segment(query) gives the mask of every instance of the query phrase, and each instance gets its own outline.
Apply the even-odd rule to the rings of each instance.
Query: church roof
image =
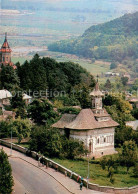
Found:
[[[98,80],[97,82],[94,89],[90,94],[90,96],[104,96],[104,94],[100,91],[99,86]]]
[[[105,121],[99,122],[96,120],[94,115],[91,109],[82,109],[81,111],[76,117],[74,116],[71,117],[71,114],[64,114],[60,120],[52,126],[58,128],[60,128],[65,129],[63,128],[78,130],[88,130],[104,128],[115,127],[119,125],[117,122],[113,121],[111,117],[110,117],[108,121]]]
[[[53,127],[58,128],[62,128],[60,129],[64,128],[63,129],[67,127],[68,125],[69,124],[75,119],[77,115],[73,114],[63,114],[63,115],[60,120],[56,123],[51,126]]]
[[[10,52],[11,52],[11,50],[7,40],[7,33],[5,33],[5,39],[3,44],[0,50],[0,52],[4,52],[2,53],[7,52],[5,53]]]

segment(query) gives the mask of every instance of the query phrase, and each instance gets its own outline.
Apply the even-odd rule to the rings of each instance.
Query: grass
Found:
[[[25,148],[29,148],[29,143],[25,142],[18,144],[17,142],[16,144],[21,146]]]
[[[90,182],[104,186],[124,187],[130,187],[138,184],[138,178],[137,180],[134,176],[133,178],[133,168],[130,168],[128,175],[126,172],[126,168],[124,167],[119,166],[118,169],[118,173],[114,174],[115,181],[114,184],[112,184],[107,176],[108,172],[106,168],[106,170],[103,170],[99,164],[90,164]],[[54,159],[53,160],[71,170],[77,173],[85,178],[87,177],[88,173],[88,161],[84,160],[85,161],[81,161],[73,160],[75,161],[64,159],[65,160],[57,159],[58,158]]]

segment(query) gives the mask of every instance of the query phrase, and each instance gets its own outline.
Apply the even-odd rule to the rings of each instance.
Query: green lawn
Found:
[[[16,144],[21,146],[25,148],[29,148],[29,143],[25,142],[18,144],[17,142]]]
[[[90,164],[90,182],[98,184],[104,186],[124,187],[130,187],[138,184],[138,178],[137,180],[134,176],[133,178],[133,169],[132,167],[127,175],[126,170],[126,168],[124,167],[119,167],[118,170],[118,174],[114,174],[115,181],[114,184],[110,183],[109,178],[107,178],[107,174],[108,174],[107,170],[102,170],[101,166],[98,164]],[[88,162],[86,161],[76,161],[66,160],[54,159],[56,162],[77,173],[85,178],[87,177],[88,171]]]

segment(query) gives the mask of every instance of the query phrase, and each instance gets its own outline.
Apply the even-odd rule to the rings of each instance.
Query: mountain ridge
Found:
[[[138,12],[136,12],[132,14],[126,14],[123,16],[105,23],[92,26],[85,31],[82,36],[79,37],[75,39],[59,41],[48,46],[49,50],[67,53],[74,54],[88,58],[103,59],[112,59],[118,61],[120,61],[127,57],[129,57],[138,58],[138,25],[137,23],[138,19]]]

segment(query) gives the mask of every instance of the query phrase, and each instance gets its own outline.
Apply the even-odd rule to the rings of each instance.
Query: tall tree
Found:
[[[138,157],[137,159],[137,147],[135,143],[136,142],[131,141],[127,141],[123,144],[123,148],[122,153],[120,156],[120,160],[124,166],[125,165],[127,168],[127,174],[131,166],[134,166],[137,161]]]
[[[9,163],[7,154],[2,150],[0,152],[0,193],[3,194],[11,194],[12,192],[12,188],[14,184],[12,175],[12,171],[10,163]]]
[[[10,90],[10,91],[15,89],[15,87],[19,86],[20,81],[18,76],[16,70],[12,69],[14,68],[8,65],[6,66],[2,66],[0,77],[1,84],[1,88],[6,88],[4,89]]]
[[[39,100],[35,100],[29,105],[28,110],[29,115],[31,119],[33,119],[35,123],[40,124],[48,124],[49,122],[53,122],[57,116],[58,115],[53,109],[52,103],[51,105],[47,100],[43,99],[37,99]]]

